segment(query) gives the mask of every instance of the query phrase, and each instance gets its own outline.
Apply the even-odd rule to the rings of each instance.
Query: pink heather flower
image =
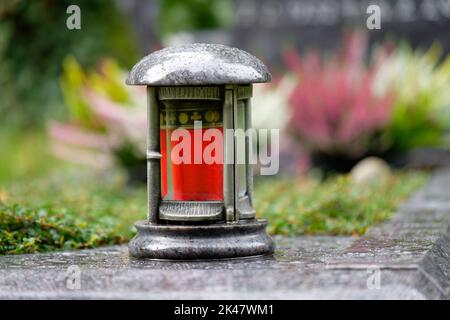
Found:
[[[294,51],[287,51],[284,55],[285,61],[298,78],[298,82],[289,99],[289,103],[292,114],[289,124],[291,132],[312,150],[319,150],[326,153],[344,153],[351,156],[358,156],[368,151],[372,137],[387,124],[390,118],[392,103],[389,95],[378,97],[372,92],[372,84],[374,77],[375,67],[366,67],[364,63],[366,48],[366,39],[364,35],[359,33],[346,35],[343,48],[339,54],[323,61],[317,52],[310,52],[301,57]]]

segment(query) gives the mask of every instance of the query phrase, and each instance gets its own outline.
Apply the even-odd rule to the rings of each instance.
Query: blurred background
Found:
[[[1,0],[0,7],[0,254],[31,252],[67,248],[83,248],[127,241],[134,234],[133,221],[145,218],[145,148],[146,104],[145,89],[124,85],[128,70],[143,56],[165,46],[196,42],[222,43],[246,50],[263,60],[272,72],[272,83],[255,85],[252,103],[254,128],[280,129],[280,175],[255,179],[255,204],[259,216],[268,218],[271,234],[334,234],[361,235],[371,225],[390,217],[397,205],[425,180],[423,170],[450,164],[450,0],[77,0]],[[81,29],[70,30],[65,24],[73,12],[66,11],[73,3],[81,9]],[[369,4],[381,9],[381,28],[370,30],[367,26]]]
[[[282,172],[303,172],[317,167],[324,172],[347,172],[359,160],[370,155],[378,156],[395,166],[436,166],[447,160],[450,95],[450,61],[447,57],[450,50],[450,0],[434,0],[370,1],[381,8],[381,29],[370,30],[366,27],[368,2],[355,0],[321,1],[299,0],[263,1],[251,0],[159,0],[75,1],[81,10],[81,30],[69,30],[66,26],[67,8],[73,1],[39,0],[33,1],[7,0],[0,3],[0,81],[1,85],[0,118],[0,182],[45,172],[65,162],[77,163],[101,169],[125,168],[132,179],[142,180],[144,161],[145,98],[142,90],[126,87],[124,81],[127,72],[140,57],[165,46],[194,42],[222,43],[242,48],[261,58],[269,67],[275,79],[270,85],[256,85],[254,123],[257,128],[278,128],[282,130]]]
[[[273,80],[270,84],[254,85],[253,120],[255,128],[277,128],[281,130],[281,176],[313,176],[325,178],[336,173],[349,173],[362,159],[371,160],[356,177],[377,176],[394,168],[435,168],[449,163],[450,91],[450,0],[194,0],[66,0],[2,0],[0,7],[0,185],[58,174],[68,167],[86,168],[107,176],[119,171],[128,185],[135,185],[145,181],[145,89],[124,85],[127,72],[142,56],[166,46],[196,42],[222,43],[246,50],[263,60],[272,72]],[[70,30],[66,27],[67,9],[73,3],[81,8],[81,30]],[[368,30],[368,4],[378,5],[381,10],[381,29]],[[11,196],[4,192],[3,200]]]

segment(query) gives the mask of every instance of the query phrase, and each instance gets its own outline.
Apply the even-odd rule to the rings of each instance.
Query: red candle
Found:
[[[223,151],[223,146],[222,139],[210,141],[204,140],[204,133],[208,130],[214,128],[219,130],[222,135],[223,129],[222,124],[221,105],[213,107],[193,107],[191,106],[166,109],[162,108],[161,117],[161,127],[160,132],[162,160],[161,171],[162,169],[161,177],[162,181],[161,186],[162,197],[171,200],[197,201],[218,200],[223,200],[223,167],[222,163]],[[190,151],[190,160],[180,163],[174,163],[171,152],[177,144],[182,143],[182,141],[172,138],[172,133],[178,128],[186,129],[189,137],[189,146],[190,150],[184,150],[184,152]],[[215,163],[210,164],[206,163],[203,154],[206,148],[214,141],[216,146],[212,155],[220,160]],[[194,121],[201,121],[202,128],[194,128]],[[200,159],[201,163],[197,163]]]

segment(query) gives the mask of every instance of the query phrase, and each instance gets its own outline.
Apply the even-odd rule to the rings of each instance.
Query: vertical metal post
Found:
[[[234,159],[234,166],[233,164],[234,172],[234,196],[235,208],[234,217],[235,221],[239,221],[240,217],[240,212],[238,208],[237,203],[239,199],[239,191],[241,188],[241,181],[239,177],[239,172],[237,169],[238,157],[239,155],[238,144],[236,140],[236,135],[234,131],[233,137]],[[235,130],[239,128],[238,118],[238,114],[237,89],[237,85],[234,85],[233,88],[233,129]]]
[[[235,188],[234,183],[235,179],[234,156],[234,134],[232,135],[228,134],[228,129],[234,129],[234,99],[235,94],[233,85],[226,85],[225,90],[223,112],[223,171],[224,169],[223,178],[223,191],[224,195],[225,217],[227,222],[231,222],[235,221]]]
[[[148,102],[147,123],[148,127],[147,132],[147,175],[148,207],[148,219],[149,223],[157,223],[158,219],[158,211],[161,194],[161,166],[160,162],[162,157],[160,151],[160,115],[159,104],[157,98],[157,91],[155,87],[147,87]]]
[[[246,168],[247,190],[247,195],[249,199],[250,204],[253,208],[253,167],[251,161],[253,158],[253,152],[254,152],[253,141],[247,134],[246,136]],[[247,132],[252,127],[251,108],[251,99],[250,97],[245,100],[245,131]]]

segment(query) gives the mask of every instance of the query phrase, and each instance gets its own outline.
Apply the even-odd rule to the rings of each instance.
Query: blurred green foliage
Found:
[[[61,71],[63,58],[70,54],[74,56],[83,66],[93,66],[105,54],[118,60],[120,64],[130,68],[136,60],[137,52],[134,36],[115,6],[115,2],[106,0],[80,0],[75,2],[81,8],[81,30],[69,30],[66,26],[66,19],[70,16],[66,12],[67,7],[75,3],[68,0],[45,0],[37,1],[15,0],[2,0],[0,4],[0,84],[2,88],[2,101],[0,105],[0,112],[6,115],[0,121],[16,122],[27,125],[43,124],[46,118],[50,113],[53,117],[65,115],[65,108],[61,108],[62,100],[58,80]]]
[[[118,65],[115,60],[104,58],[98,65],[98,70],[94,71],[86,72],[74,57],[70,55],[63,60],[63,73],[60,80],[61,89],[64,97],[64,101],[69,111],[71,120],[85,128],[94,129],[98,129],[101,125],[93,113],[92,107],[85,96],[87,89],[102,95],[126,108],[133,104],[133,100],[124,82],[125,75]]]
[[[63,74],[60,81],[65,103],[70,114],[69,122],[61,125],[75,126],[81,132],[102,134],[112,140],[118,141],[110,151],[117,163],[123,167],[136,173],[138,180],[145,181],[146,164],[144,151],[145,139],[145,134],[136,135],[131,133],[132,129],[145,130],[146,124],[146,104],[145,89],[125,85],[126,72],[112,59],[104,59],[98,63],[97,70],[89,70],[83,69],[73,56],[69,56],[64,59],[63,66]],[[73,145],[74,140],[68,132],[63,136],[49,135],[61,142],[68,142],[71,147],[85,147],[82,140],[77,146]],[[130,180],[134,179],[134,173],[130,172]],[[101,103],[97,101],[95,97],[102,97]],[[101,109],[100,115],[98,109]]]
[[[446,132],[450,129],[450,55],[443,56],[441,47],[435,43],[428,51],[414,50],[406,44],[402,44],[385,62],[378,73],[375,88],[382,91],[392,91],[394,98],[392,116],[385,133],[391,144],[390,149],[402,152],[424,146],[443,146]]]
[[[132,188],[124,187],[124,182],[120,175],[107,172],[101,174],[77,169],[58,173],[49,177],[19,182],[0,186],[0,254],[26,253],[52,250],[85,248],[128,241],[134,234],[133,222],[146,218],[146,187]],[[426,180],[427,174],[416,172],[395,173],[388,181],[362,186],[353,184],[347,176],[340,175],[321,182],[309,177],[257,179],[255,186],[255,204],[258,215],[269,220],[269,232],[273,234],[293,235],[312,234],[357,235],[363,234],[369,226],[389,218],[393,213],[397,205],[408,196]]]
[[[232,8],[232,4],[230,0],[162,0],[160,9],[159,22],[159,32],[162,37],[170,35],[177,32],[185,31],[202,30],[215,29],[231,25],[233,15]]]
[[[28,179],[46,175],[48,171],[62,167],[63,163],[52,156],[49,152],[49,142],[47,138],[46,133],[41,130],[22,130],[18,128],[10,126],[2,126],[0,129],[0,183],[24,178]]]

